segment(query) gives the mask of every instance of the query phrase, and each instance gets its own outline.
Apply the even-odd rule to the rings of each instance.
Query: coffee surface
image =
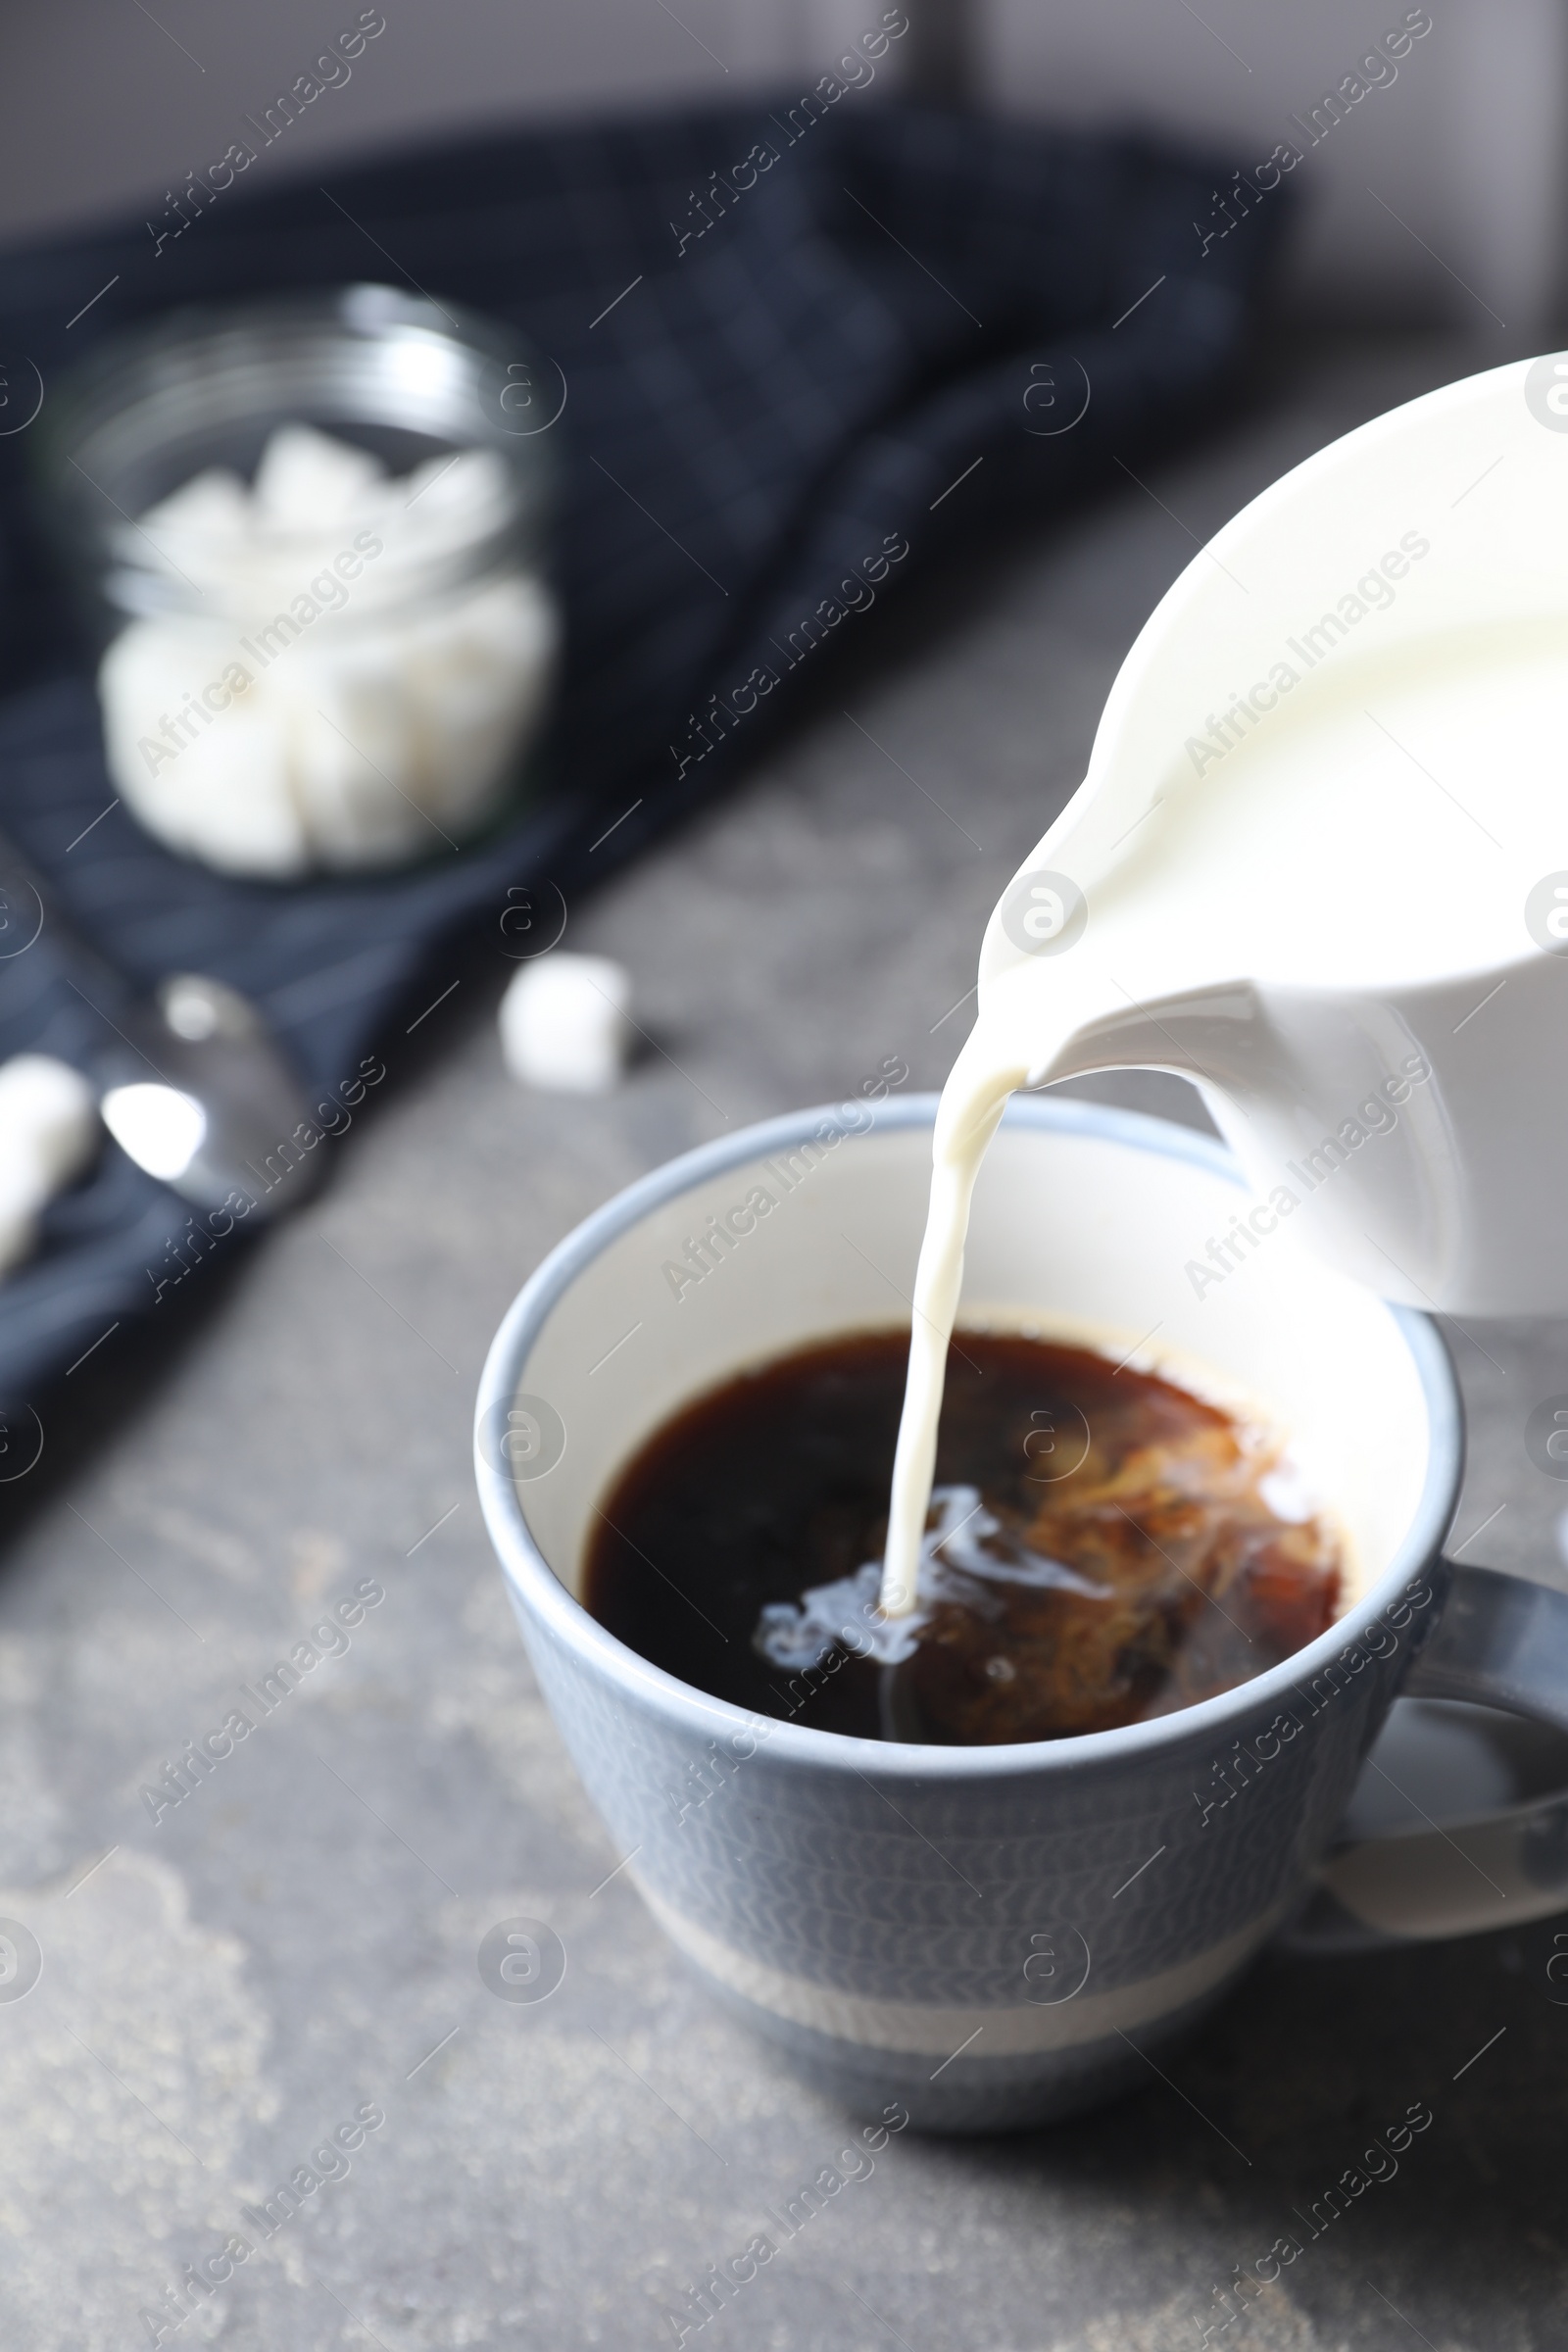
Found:
[[[963,1744],[1033,1740],[1098,1731],[1171,1712],[1266,1671],[1328,1628],[1340,1606],[1343,1567],[1336,1533],[1310,1506],[1276,1438],[1161,1379],[1075,1347],[1017,1336],[959,1331],[949,1355],[932,1492],[914,1611],[888,1620],[878,1606],[892,1463],[909,1351],[906,1332],[867,1333],[813,1347],[741,1376],[689,1406],[659,1429],[604,1497],[586,1570],[585,1605],[619,1640],[679,1679],[757,1713],[862,1737]]]

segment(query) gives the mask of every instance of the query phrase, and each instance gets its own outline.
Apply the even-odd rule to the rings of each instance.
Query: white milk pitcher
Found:
[[[1344,1272],[1406,1305],[1487,1314],[1568,1312],[1568,354],[1505,367],[1430,394],[1353,432],[1295,469],[1240,513],[1187,567],[1141,631],[1110,692],[1085,782],[1003,898],[984,939],[978,1027],[964,1054],[1033,1083],[1120,1066],[1163,1067],[1194,1078],[1254,1189],[1253,1205],[1221,1235],[1194,1234],[1187,1273],[1196,1292],[1233,1280],[1284,1225]]]

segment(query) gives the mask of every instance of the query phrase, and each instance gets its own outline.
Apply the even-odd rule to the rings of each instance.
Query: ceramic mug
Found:
[[[673,1409],[745,1368],[830,1335],[904,1323],[926,1202],[935,1097],[805,1111],[707,1145],[630,1187],[554,1250],[515,1300],[489,1353],[477,1404],[476,1458],[483,1507],[537,1676],[577,1768],[654,1916],[714,1989],[825,2087],[871,2114],[899,2100],[924,2129],[982,2132],[1035,2125],[1138,2082],[1308,1901],[1369,1747],[1397,1692],[1482,1701],[1568,1729],[1568,1597],[1441,1556],[1463,1464],[1460,1402],[1437,1330],[1421,1315],[1384,1302],[1277,1237],[1248,1259],[1244,1276],[1197,1299],[1182,1268],[1247,1197],[1225,1148],[1185,1128],[1073,1101],[1015,1098],[991,1148],[976,1194],[959,1322],[1073,1336],[1258,1409],[1283,1429],[1348,1536],[1356,1595],[1322,1639],[1241,1688],[1152,1722],[1047,1742],[962,1748],[865,1741],[746,1712],[656,1669],[598,1625],[576,1597],[599,1505],[619,1469]],[[1515,1921],[1568,1900],[1539,1875]],[[1356,1855],[1340,1853],[1335,1884],[1354,1903]]]

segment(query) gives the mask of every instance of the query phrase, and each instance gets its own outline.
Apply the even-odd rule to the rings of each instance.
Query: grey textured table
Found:
[[[480,1526],[466,1460],[470,1399],[487,1340],[523,1275],[580,1215],[641,1170],[730,1124],[841,1092],[893,1053],[937,1084],[956,1044],[980,928],[999,886],[1078,777],[1105,687],[1144,614],[1200,538],[1279,470],[1361,416],[1464,368],[1462,352],[1394,344],[1280,358],[1248,419],[1025,552],[977,569],[865,648],[872,661],[728,801],[573,916],[567,940],[625,960],[654,1045],[621,1093],[591,1103],[525,1095],[502,1074],[489,1004],[467,983],[417,1074],[339,1146],[330,1190],[246,1264],[172,1346],[80,1369],[74,1430],[56,1429],[0,1574],[0,1910],[37,1938],[43,1975],[23,2000],[0,1997],[0,2338],[9,2352],[205,2341],[247,2352],[675,2343],[668,2307],[845,2145],[846,2120],[704,1997],[640,1907],[566,1763],[531,1681]],[[894,2139],[703,2332],[706,2341],[788,2352],[1159,2352],[1200,2343],[1233,2265],[1252,2265],[1382,2127],[1425,2099],[1434,2127],[1217,2341],[1272,2349],[1568,2345],[1561,2176],[1568,2012],[1550,1998],[1551,1922],[1515,1935],[1333,1962],[1266,1960],[1166,2080],[1105,2113],[1029,2139],[964,2144]],[[1476,1426],[1461,1525],[1491,1523],[1469,1555],[1551,1574],[1560,1490],[1530,1467],[1521,1435],[1532,1404],[1568,1385],[1568,1331],[1489,1326],[1452,1340]],[[385,1595],[235,1753],[155,1822],[141,1789],[365,1579]],[[484,1932],[515,1913],[553,1922],[569,1955],[562,1988],[538,2006],[493,1998],[474,1964]],[[180,2278],[238,2235],[256,2250],[175,2328]],[[1098,1090],[1195,1116],[1179,1083],[1148,1077]],[[249,2215],[303,2167],[301,2209],[267,2237]],[[312,2153],[366,2114],[382,2117],[346,2158]]]

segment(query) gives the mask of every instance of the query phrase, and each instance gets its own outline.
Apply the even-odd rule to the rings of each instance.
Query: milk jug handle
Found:
[[[1283,1940],[1297,1951],[1347,1950],[1412,1939],[1429,1940],[1524,1924],[1568,1908],[1568,1793],[1514,1805],[1484,1818],[1365,1839],[1338,1850],[1320,1867],[1317,1889]],[[1469,1701],[1537,1720],[1568,1734],[1568,1595],[1519,1576],[1454,1562],[1440,1620],[1401,1685],[1400,1696]]]

